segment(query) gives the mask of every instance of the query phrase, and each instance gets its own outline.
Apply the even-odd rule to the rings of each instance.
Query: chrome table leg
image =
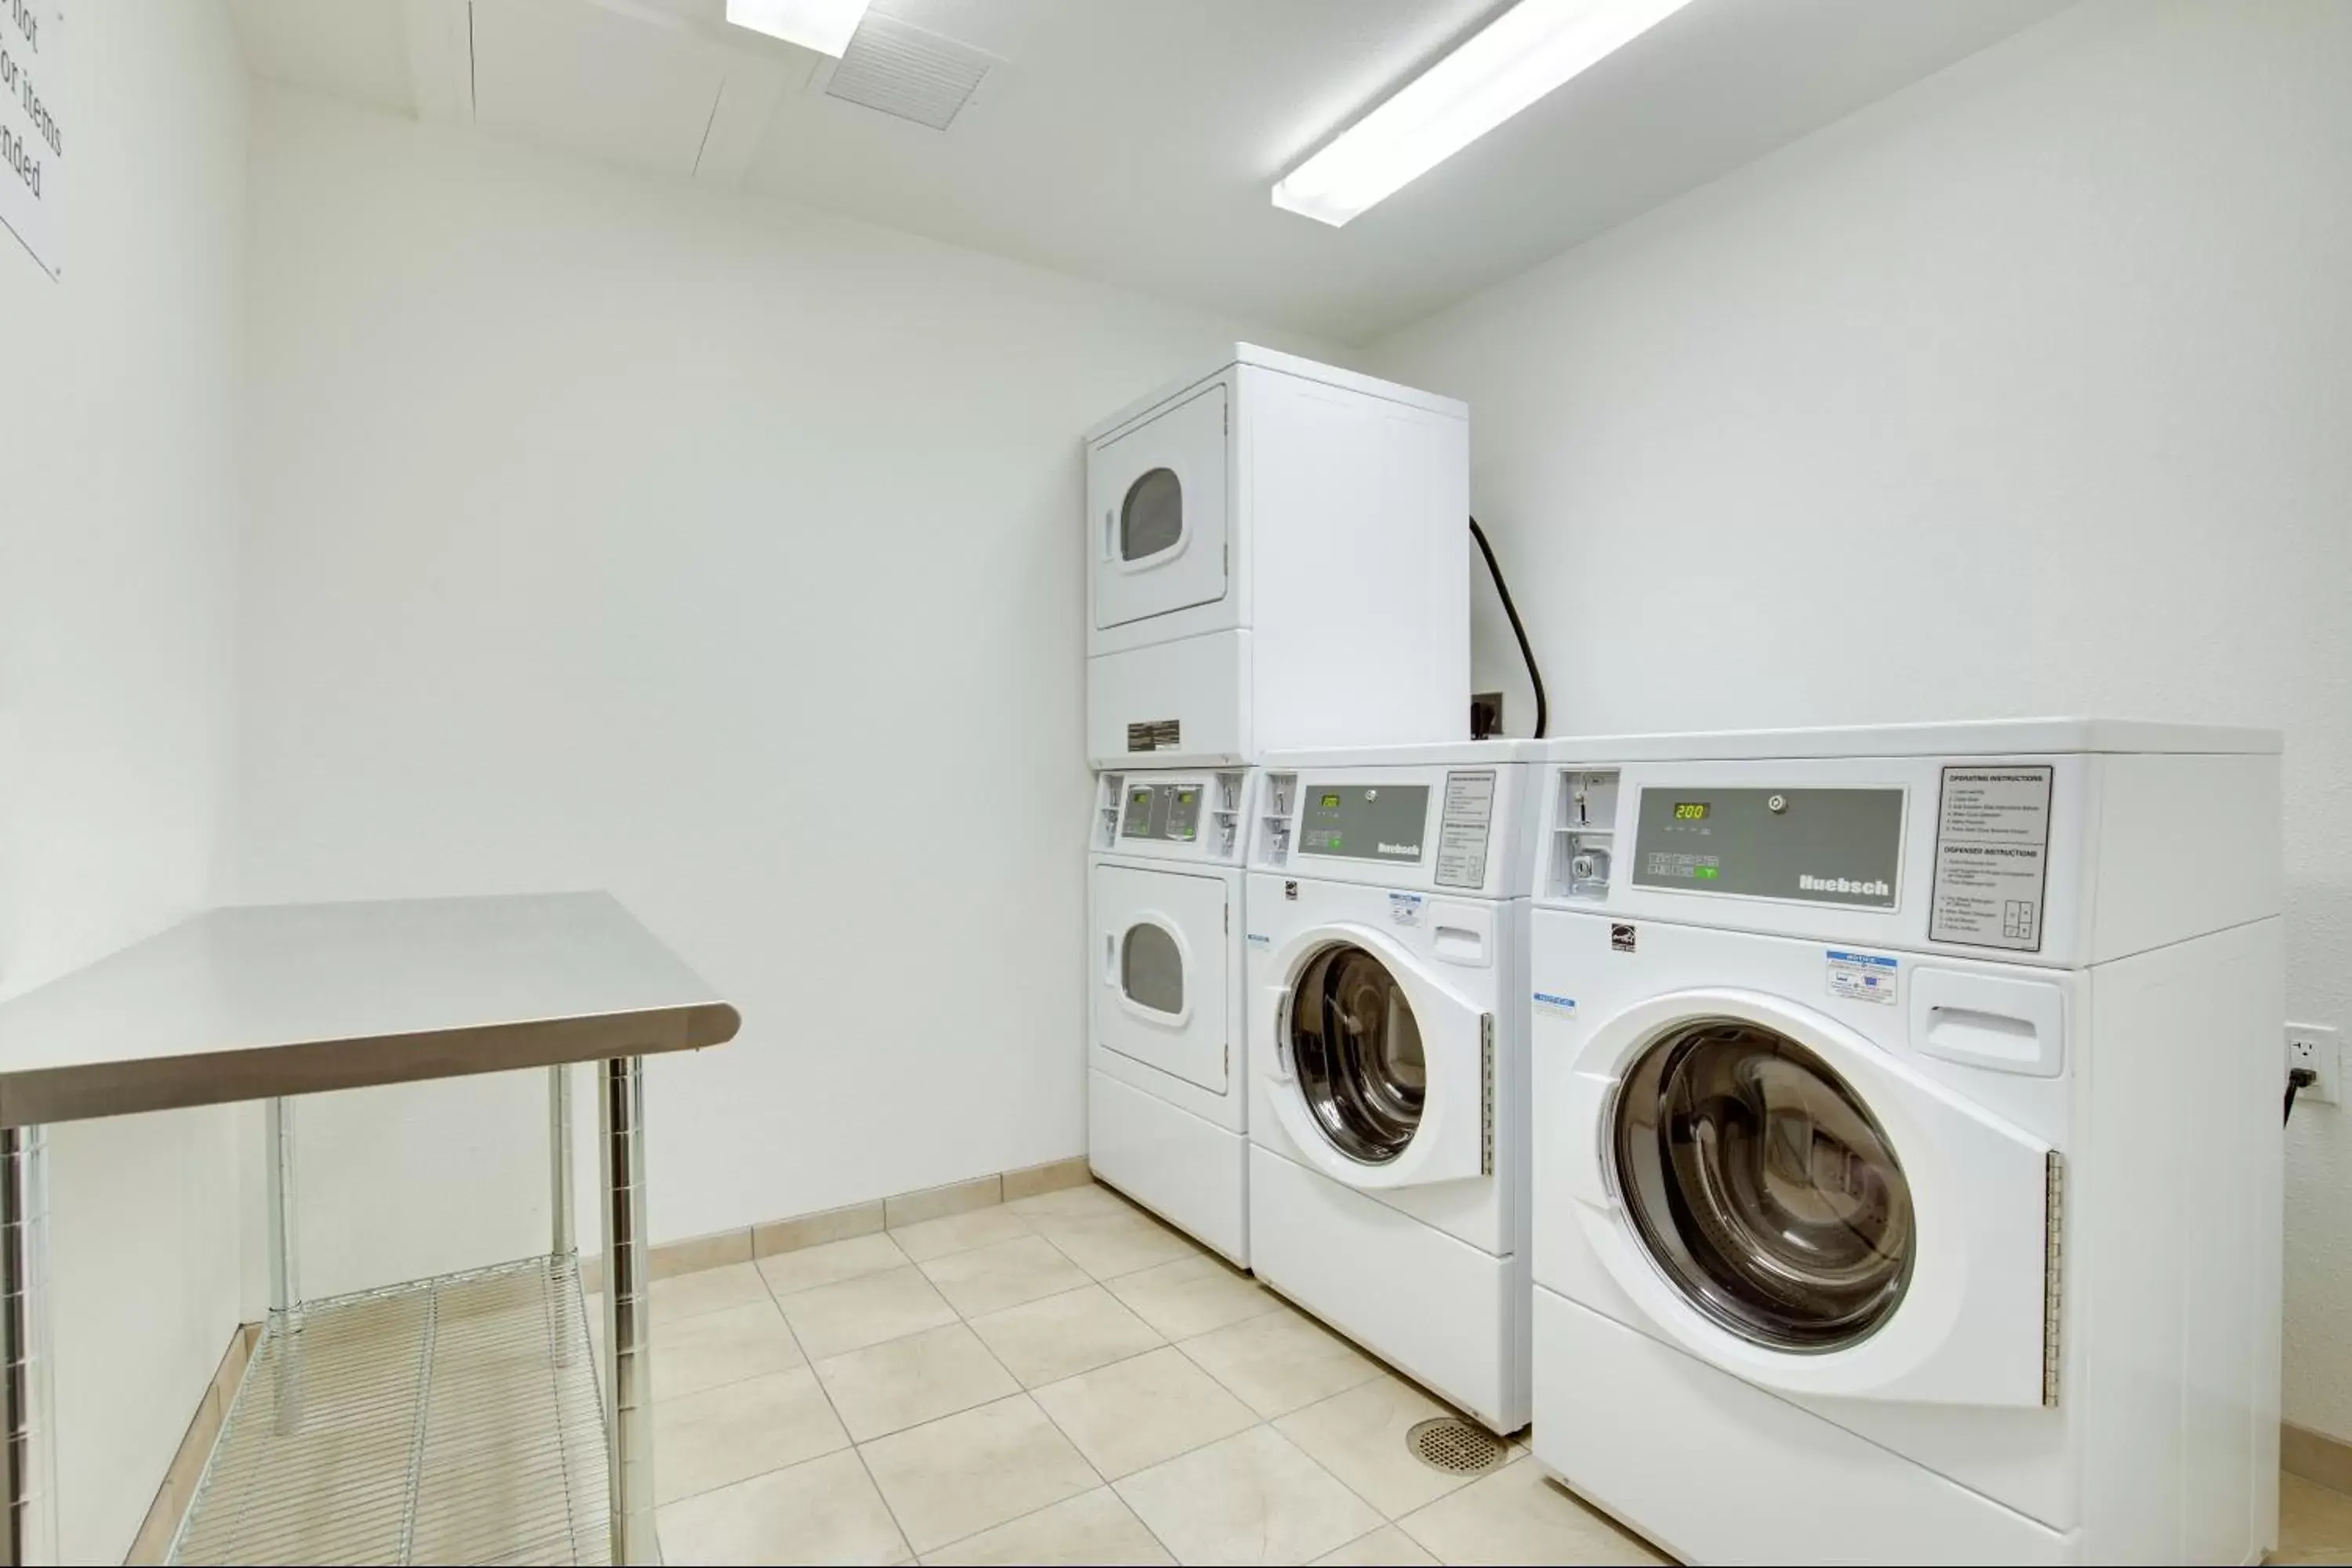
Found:
[[[5,1522],[0,1529],[0,1551],[7,1566],[58,1562],[55,1472],[54,1390],[47,1295],[49,1284],[47,1143],[46,1128],[0,1128],[0,1428],[5,1428]]]
[[[576,1251],[572,1165],[572,1119],[568,1065],[561,1064],[549,1068],[551,1209],[551,1254],[559,1259]]]
[[[275,1363],[275,1429],[282,1435],[292,1435],[300,1428],[303,1405],[297,1227],[294,1105],[282,1096],[265,1101],[269,1291],[267,1332],[281,1341]]]
[[[549,1068],[549,1109],[551,1277],[560,1293],[554,1327],[555,1337],[554,1362],[559,1368],[572,1366],[576,1338],[570,1310],[578,1298],[571,1284],[577,1277],[577,1250],[573,1206],[572,1104],[568,1064],[559,1064]]]
[[[615,1565],[658,1563],[654,1511],[649,1257],[646,1233],[642,1058],[607,1058],[601,1067],[599,1142],[604,1209],[605,1258],[602,1300],[610,1402],[606,1432],[612,1561]]]

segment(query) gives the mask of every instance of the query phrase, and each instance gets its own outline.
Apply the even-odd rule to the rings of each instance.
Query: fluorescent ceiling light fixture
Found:
[[[1336,226],[1341,226],[1683,8],[1691,0],[1522,0],[1293,171],[1272,188],[1273,205]]]
[[[868,7],[869,0],[726,0],[726,18],[731,24],[762,33],[836,58],[841,58]]]

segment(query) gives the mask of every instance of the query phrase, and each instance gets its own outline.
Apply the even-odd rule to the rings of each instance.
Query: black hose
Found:
[[[1474,514],[1469,519],[1469,528],[1484,558],[1523,658],[1532,687],[1536,707],[1534,736],[1540,739],[1548,734],[1548,700],[1545,686],[1531,645],[1493,550]]]

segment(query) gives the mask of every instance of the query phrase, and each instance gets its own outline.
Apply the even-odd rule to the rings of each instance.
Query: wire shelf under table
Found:
[[[605,1430],[575,1257],[544,1258],[305,1305],[288,1322],[271,1321],[249,1364],[169,1557],[181,1563],[607,1563],[610,1555]]]

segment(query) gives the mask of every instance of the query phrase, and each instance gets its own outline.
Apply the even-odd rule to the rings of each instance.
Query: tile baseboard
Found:
[[[1089,1184],[1095,1179],[1088,1160],[1080,1156],[1003,1173],[1003,1198],[1006,1203],[1048,1192]]]
[[[1079,1156],[813,1213],[654,1245],[648,1270],[653,1280],[705,1270],[992,1206],[1051,1191],[1087,1184],[1094,1179],[1087,1158]],[[584,1249],[580,1259],[582,1288],[591,1293],[601,1289],[602,1258]]]
[[[898,1227],[950,1216],[1001,1205],[1003,1201],[1001,1173],[954,1184],[891,1196],[884,1198],[886,1226]]]
[[[2352,1493],[2352,1444],[2291,1423],[2282,1422],[2280,1433],[2280,1467],[2283,1471],[2340,1492]]]
[[[258,1339],[261,1324],[239,1324],[168,1467],[162,1483],[124,1560],[129,1564],[155,1564],[163,1563],[202,1476]]]
[[[886,1228],[886,1198],[876,1199],[793,1218],[762,1223],[751,1228],[754,1258],[877,1233]]]

